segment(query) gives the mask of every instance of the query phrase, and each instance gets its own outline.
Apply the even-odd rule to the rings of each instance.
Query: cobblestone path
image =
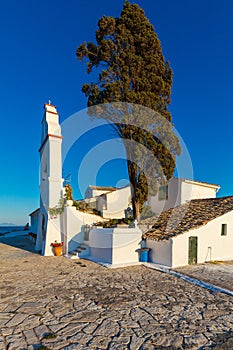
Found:
[[[169,275],[141,266],[113,269],[107,269],[96,264],[85,260],[71,260],[60,257],[42,257],[31,252],[5,244],[0,243],[0,277],[1,281],[0,290],[0,349],[14,350],[32,349],[117,349],[121,350],[128,349],[221,349],[233,349],[233,298],[220,293],[211,293],[207,290],[200,288]]]

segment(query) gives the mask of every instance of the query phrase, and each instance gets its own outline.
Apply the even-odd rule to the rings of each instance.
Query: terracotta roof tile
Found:
[[[212,220],[229,212],[233,210],[233,195],[228,197],[217,198],[199,199],[195,199],[190,201],[190,202],[163,212],[158,216],[153,218],[154,223],[152,227],[147,231],[143,235],[143,239],[150,239],[158,241],[165,240],[183,233],[193,229],[197,228],[206,224]]]
[[[99,186],[89,185],[89,188],[97,190],[110,191],[116,191],[117,189],[118,188],[107,186]]]
[[[201,181],[188,179],[185,178],[181,178],[182,181],[183,179],[183,181],[197,184],[206,185],[208,187],[214,187],[218,188],[222,187],[218,184],[214,184]]]

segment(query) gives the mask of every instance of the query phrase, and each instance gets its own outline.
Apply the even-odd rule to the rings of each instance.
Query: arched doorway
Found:
[[[45,227],[45,216],[46,215],[42,214],[42,221],[41,225],[42,229],[42,241],[46,240],[45,239],[46,230]]]

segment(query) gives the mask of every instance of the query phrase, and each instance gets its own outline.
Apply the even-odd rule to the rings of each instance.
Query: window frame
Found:
[[[221,224],[221,236],[227,236],[227,224],[225,223],[223,224]]]
[[[168,200],[168,185],[161,185],[160,187],[159,185],[158,196],[158,200],[160,201],[164,201]],[[162,191],[164,192],[161,192],[162,187],[164,189],[166,189]],[[163,196],[160,194],[163,193]]]

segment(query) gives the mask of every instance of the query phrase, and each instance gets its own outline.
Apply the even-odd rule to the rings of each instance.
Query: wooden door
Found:
[[[198,241],[197,237],[189,237],[189,254],[188,263],[191,264],[196,264],[197,262],[197,241]]]

